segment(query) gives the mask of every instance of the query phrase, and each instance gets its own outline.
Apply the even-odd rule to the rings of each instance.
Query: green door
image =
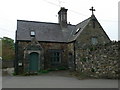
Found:
[[[34,52],[30,54],[30,60],[29,58],[30,62],[29,68],[30,72],[37,72],[38,70],[38,64],[39,54]]]

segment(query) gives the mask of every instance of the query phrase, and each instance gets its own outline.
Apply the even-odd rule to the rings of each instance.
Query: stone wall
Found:
[[[69,43],[68,46],[68,54],[67,52],[68,56],[68,60],[69,60],[68,62],[68,66],[71,71],[75,70],[75,60],[74,62],[75,54],[74,47],[74,43]]]
[[[0,62],[2,66],[2,68],[13,68],[14,66],[14,60],[8,60],[10,61],[5,60],[1,61],[0,59]]]
[[[86,73],[89,77],[100,78],[118,78],[118,58],[119,60],[118,55],[118,42],[113,42],[103,45],[89,46],[88,48],[84,49],[78,48],[76,51],[76,68],[78,72]]]
[[[45,42],[38,42],[40,45],[42,49],[43,53],[41,56],[44,57],[44,60],[42,59],[39,60],[43,60],[43,64],[45,65],[42,65],[43,69],[47,69],[52,68],[62,67],[69,68],[73,70],[74,68],[74,44],[72,43],[61,43]],[[17,43],[16,50],[16,72],[22,72],[20,73],[26,72],[27,69],[24,69],[29,66],[29,61],[27,57],[30,56],[25,54],[29,51],[28,48],[26,52],[26,47],[28,47],[31,42],[30,42],[21,41]],[[51,53],[52,51],[56,51],[60,52],[60,62],[62,62],[55,65],[53,65],[51,58],[52,54]],[[22,63],[22,65],[20,66],[18,66],[18,63]]]
[[[55,68],[59,66],[59,67],[63,66],[67,68],[68,66],[68,58],[67,54],[68,56],[67,52],[68,54],[68,49],[67,44],[63,43],[58,43],[44,42],[40,42],[40,44],[42,47],[44,51],[44,63],[45,69],[51,68]],[[61,53],[61,64],[57,65],[52,65],[51,60],[51,51],[53,50],[60,51]]]
[[[84,29],[84,30],[81,31],[79,36],[77,37],[76,42],[76,47],[81,48],[87,47],[91,45],[93,45],[93,41],[97,42],[97,44],[103,44],[111,42],[110,41],[109,37],[108,37],[99,23],[96,19],[95,20],[91,20]],[[93,27],[93,21],[95,25],[94,29]],[[79,25],[77,26],[80,28],[81,28]],[[94,38],[96,40],[91,40]]]

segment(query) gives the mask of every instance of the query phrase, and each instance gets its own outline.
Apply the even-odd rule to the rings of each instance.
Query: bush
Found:
[[[49,68],[48,71],[56,71],[56,68]]]
[[[63,67],[59,67],[56,69],[61,70],[66,70],[68,68]]]
[[[14,72],[11,74],[14,76],[18,75]]]
[[[68,69],[63,66],[55,68],[49,68],[48,71],[53,71],[62,70],[66,70]]]
[[[46,70],[40,70],[39,73],[48,73],[50,71]]]

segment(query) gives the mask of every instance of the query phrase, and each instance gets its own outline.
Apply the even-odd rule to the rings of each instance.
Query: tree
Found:
[[[2,40],[2,60],[14,60],[15,56],[15,51],[14,40],[10,38],[6,37],[3,37]]]

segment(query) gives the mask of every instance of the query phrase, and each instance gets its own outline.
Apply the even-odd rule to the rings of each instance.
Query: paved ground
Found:
[[[79,80],[74,77],[70,77],[68,73],[66,72],[53,72],[55,73],[44,74],[46,75],[34,76],[3,76],[2,87],[5,88],[118,88],[118,80],[114,80],[96,79]]]

